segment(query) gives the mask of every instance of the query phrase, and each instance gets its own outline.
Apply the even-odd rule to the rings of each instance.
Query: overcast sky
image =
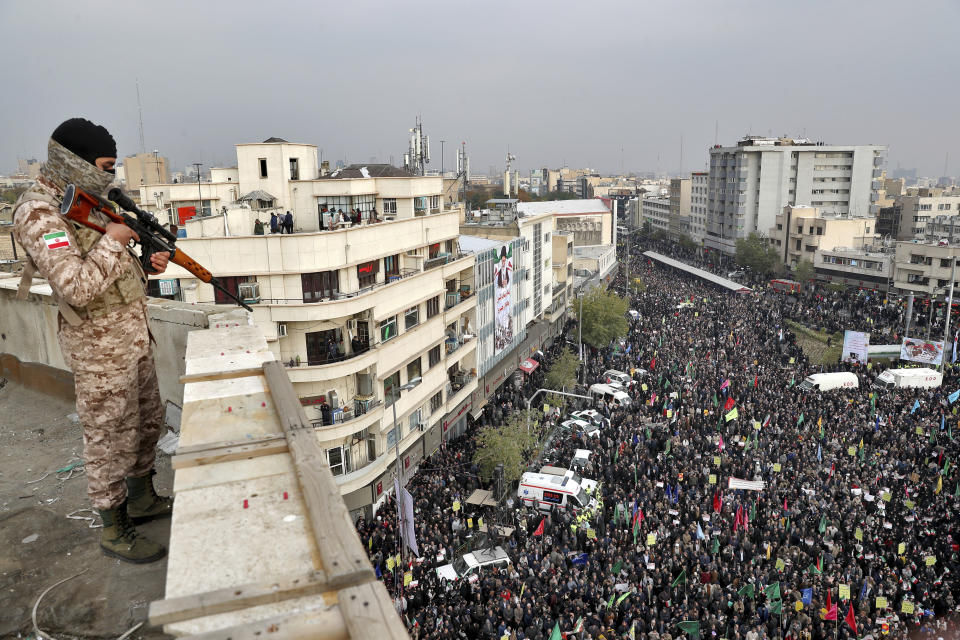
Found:
[[[440,139],[446,139],[446,168],[455,164],[454,146],[465,140],[474,174],[503,165],[508,145],[520,170],[546,166],[589,166],[608,172],[660,170],[674,172],[702,169],[718,130],[720,144],[731,144],[744,133],[805,136],[834,143],[890,145],[888,168],[916,167],[921,175],[941,176],[946,152],[950,154],[950,174],[960,175],[960,62],[955,31],[960,19],[960,1],[887,0],[633,1],[406,2],[242,0],[136,2],[2,0],[0,50],[4,72],[0,173],[15,169],[17,157],[45,158],[48,135],[60,121],[79,114],[104,125],[116,136],[121,156],[139,151],[136,79],[140,82],[145,147],[169,157],[174,170],[193,162],[222,166],[235,164],[234,144],[274,137],[316,144],[328,160],[402,162],[409,129],[419,113],[433,145],[432,168],[440,169]]]

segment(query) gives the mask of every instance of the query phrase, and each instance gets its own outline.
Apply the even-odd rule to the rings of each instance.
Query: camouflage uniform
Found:
[[[65,186],[64,173],[71,182],[71,171],[89,172],[88,166],[100,171],[50,140],[51,159],[60,159],[67,170],[45,172],[19,201],[14,212],[14,234],[62,305],[58,322],[58,339],[66,362],[74,372],[78,414],[84,429],[84,456],[90,500],[96,509],[112,509],[124,502],[127,492],[125,477],[146,475],[154,466],[156,444],[162,428],[162,408],[147,322],[143,273],[136,258],[115,239],[71,222],[60,214],[58,205]],[[67,321],[78,316],[83,322]]]

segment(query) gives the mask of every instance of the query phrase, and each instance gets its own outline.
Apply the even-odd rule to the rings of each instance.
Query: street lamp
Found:
[[[526,413],[526,422],[527,432],[529,435],[530,429],[530,413],[532,401],[539,395],[544,392],[552,393],[563,396],[592,400],[592,397],[583,395],[543,388],[536,391],[530,398],[525,400],[527,412]]]
[[[410,380],[405,384],[391,390],[390,395],[393,399],[392,405],[393,417],[393,428],[395,443],[395,460],[397,483],[396,497],[398,520],[398,538],[401,542],[401,561],[404,555],[404,521],[400,492],[404,488],[403,470],[400,464],[400,452],[399,443],[401,439],[397,424],[396,404],[399,399],[401,392],[413,389],[422,382],[422,377],[417,377]],[[395,588],[398,588],[401,598],[403,586],[400,577],[403,568],[395,573]]]

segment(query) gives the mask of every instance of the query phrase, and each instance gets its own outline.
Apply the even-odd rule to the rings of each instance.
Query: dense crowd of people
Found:
[[[542,512],[514,504],[508,514],[511,534],[489,541],[478,532],[478,518],[496,516],[464,502],[476,488],[489,488],[475,464],[475,430],[501,422],[543,384],[543,371],[564,343],[562,337],[520,389],[506,383],[486,407],[483,418],[460,439],[446,443],[422,464],[407,486],[415,501],[415,526],[419,557],[394,565],[399,550],[395,504],[388,502],[357,528],[413,636],[420,638],[543,640],[572,635],[583,639],[708,637],[729,639],[863,637],[951,637],[956,631],[960,480],[953,468],[958,454],[957,375],[948,365],[939,389],[877,390],[870,385],[883,366],[838,365],[859,375],[859,388],[807,393],[798,386],[805,376],[822,369],[810,363],[784,321],[789,318],[815,328],[870,330],[883,343],[903,336],[904,308],[875,292],[814,287],[789,298],[760,285],[750,294],[732,294],[639,256],[630,267],[645,287],[630,290],[630,307],[639,311],[622,342],[588,353],[586,379],[593,383],[606,368],[632,373],[631,406],[598,406],[609,422],[596,437],[557,431],[547,455],[556,467],[569,464],[577,448],[594,452],[582,476],[599,481],[602,506],[588,524],[567,511]],[[502,545],[512,560],[508,566],[480,570],[476,578],[448,581],[437,576],[436,567],[481,544]],[[685,261],[721,272],[708,256],[689,254]]]

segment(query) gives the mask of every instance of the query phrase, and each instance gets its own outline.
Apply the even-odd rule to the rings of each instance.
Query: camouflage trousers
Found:
[[[116,507],[126,499],[126,477],[146,475],[154,467],[156,446],[163,426],[163,412],[153,356],[149,353],[136,361],[108,372],[75,371],[76,402],[78,415],[83,426],[84,459],[88,485],[88,496],[94,508],[105,509]]]

